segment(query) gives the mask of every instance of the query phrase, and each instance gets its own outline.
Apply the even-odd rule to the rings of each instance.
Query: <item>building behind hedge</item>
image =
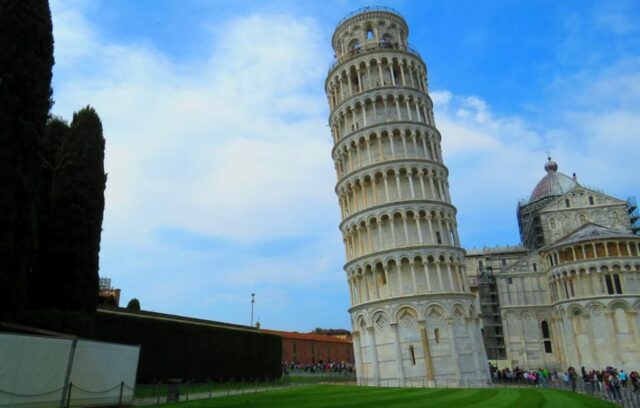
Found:
[[[261,330],[261,332],[274,334],[282,337],[282,361],[283,365],[289,366],[293,363],[296,366],[302,366],[304,367],[321,363],[326,364],[331,363],[353,365],[354,363],[353,345],[351,339],[342,334],[336,335],[291,332],[268,330]]]

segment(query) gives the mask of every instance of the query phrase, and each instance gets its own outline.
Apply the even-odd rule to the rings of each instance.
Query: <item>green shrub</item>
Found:
[[[132,298],[128,303],[126,307],[126,309],[137,311],[141,310],[141,308],[139,300],[136,298]]]

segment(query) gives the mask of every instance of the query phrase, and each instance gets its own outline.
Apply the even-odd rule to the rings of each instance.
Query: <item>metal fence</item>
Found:
[[[87,389],[77,386],[70,382],[64,387],[46,392],[38,393],[16,393],[0,389],[0,394],[18,398],[24,400],[21,404],[34,407],[43,406],[53,406],[54,400],[59,402],[55,402],[55,405],[64,408],[80,407],[115,406],[128,406],[131,402],[130,398],[126,398],[125,394],[127,390],[132,391],[135,389],[123,381],[118,384],[103,390]],[[46,399],[46,397],[53,397],[53,399]]]
[[[535,382],[522,379],[509,379],[494,381],[486,379],[449,379],[431,380],[423,377],[403,378],[360,378],[357,384],[365,386],[386,387],[429,388],[455,388],[459,389],[486,388],[542,388],[557,389],[584,394],[603,400],[617,403],[627,408],[640,408],[640,391],[634,391],[634,387],[630,383],[616,387],[607,388],[603,382],[586,382],[579,378],[575,383],[575,387],[558,379]]]
[[[249,394],[309,384],[310,382],[301,381],[303,382],[292,381],[288,376],[284,376],[276,380],[247,381],[240,379],[236,380],[232,379],[226,382],[212,381],[196,382],[188,381],[176,381],[164,383],[148,384],[138,384],[135,391],[133,403],[134,406],[152,405],[158,405],[170,402],[179,402],[228,396]]]
[[[481,379],[450,379],[430,380],[424,377],[417,377],[401,379],[397,378],[362,378],[357,380],[353,373],[323,373],[293,372],[288,375],[283,375],[279,380],[261,381],[251,381],[233,380],[226,382],[184,382],[177,384],[165,383],[137,385],[133,405],[137,406],[148,405],[157,405],[169,402],[185,401],[235,395],[241,395],[280,389],[318,384],[351,385],[378,387],[431,388],[437,389],[520,388],[558,389],[572,392],[572,386],[558,379],[537,383],[521,379],[492,381],[485,378]],[[640,408],[640,392],[634,392],[632,385],[620,386],[619,393],[607,391],[604,384],[585,382],[579,379],[575,384],[575,392],[592,396],[603,400],[615,402],[626,408]]]

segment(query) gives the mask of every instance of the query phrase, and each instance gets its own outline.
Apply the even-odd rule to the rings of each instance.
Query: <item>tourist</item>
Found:
[[[576,384],[577,378],[576,380],[577,374],[574,367],[569,367],[568,370],[568,375],[571,388],[571,389],[574,393],[576,390]]]
[[[623,388],[627,388],[628,377],[624,370],[620,370],[619,377],[620,382]]]
[[[633,392],[638,392],[639,388],[640,390],[640,385],[639,381],[640,381],[638,372],[636,371],[632,371],[630,374],[631,383],[633,387]]]
[[[617,402],[622,403],[622,400],[620,392],[620,381],[616,372],[613,368],[608,375],[609,388],[609,392],[612,400]]]

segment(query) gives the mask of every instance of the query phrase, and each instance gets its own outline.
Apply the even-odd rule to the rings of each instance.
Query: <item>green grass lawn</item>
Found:
[[[423,407],[428,408],[435,407],[458,408],[456,407],[493,408],[510,407],[521,408],[557,407],[564,408],[588,408],[615,407],[616,405],[586,396],[559,390],[534,388],[459,389],[384,388],[326,385],[314,385],[288,389],[243,395],[163,405],[167,408],[211,408],[220,407],[231,408],[235,407],[278,408],[331,408],[335,407],[364,408],[383,407],[404,408]]]

